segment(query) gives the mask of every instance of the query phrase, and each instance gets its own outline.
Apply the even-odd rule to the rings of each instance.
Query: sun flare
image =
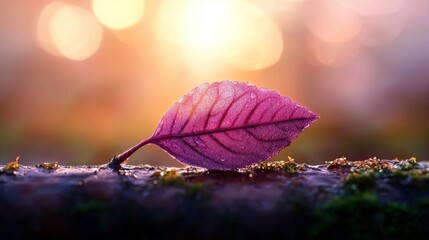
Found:
[[[92,5],[93,11],[98,20],[104,25],[112,29],[121,29],[130,27],[138,22],[144,13],[144,0],[93,0]]]
[[[276,63],[282,54],[283,46],[283,39],[280,31],[276,24],[262,11],[246,2],[241,0],[233,0],[229,1],[221,0],[192,0],[180,1],[168,0],[163,3],[158,14],[157,25],[157,33],[162,40],[179,46],[191,67],[199,67],[203,65],[228,65],[242,70],[253,71],[268,67]]]

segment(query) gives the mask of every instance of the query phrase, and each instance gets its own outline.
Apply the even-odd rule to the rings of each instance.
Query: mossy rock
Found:
[[[149,165],[133,166],[117,171],[101,166],[62,166],[57,163],[45,163],[32,166],[24,166],[15,161],[0,168],[0,207],[1,211],[0,232],[5,239],[45,238],[90,239],[97,237],[112,239],[135,237],[142,239],[279,239],[287,238],[312,239],[328,238],[333,239],[394,239],[415,238],[429,233],[429,163],[412,158],[403,160],[384,160],[373,158],[362,161],[351,162],[342,157],[318,166],[297,163],[290,158],[284,161],[260,163],[237,171],[226,172],[205,170],[191,167],[183,168],[154,167]]]

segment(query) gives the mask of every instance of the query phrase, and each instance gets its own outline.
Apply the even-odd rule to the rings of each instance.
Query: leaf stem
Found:
[[[108,164],[108,167],[117,170],[121,168],[121,164],[127,160],[133,153],[145,145],[151,142],[152,139],[150,138],[142,141],[141,142],[122,153],[123,154],[116,155],[112,158]]]

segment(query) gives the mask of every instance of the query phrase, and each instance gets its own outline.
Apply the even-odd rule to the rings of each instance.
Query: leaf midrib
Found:
[[[301,118],[297,118],[277,121],[260,123],[252,124],[241,126],[222,128],[192,132],[187,133],[167,134],[159,136],[153,136],[146,141],[149,143],[154,143],[167,139],[181,138],[197,136],[212,134],[216,133],[225,132],[243,129],[254,128],[262,126],[271,125],[282,123],[299,121],[308,120],[311,122],[317,119],[317,117],[311,117],[307,118],[303,117]]]

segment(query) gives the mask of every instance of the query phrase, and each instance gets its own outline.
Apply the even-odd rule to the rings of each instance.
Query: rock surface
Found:
[[[292,158],[286,161],[262,163],[237,171],[223,172],[192,168],[176,168],[144,166],[131,166],[127,169],[115,171],[102,166],[62,166],[55,163],[45,163],[34,166],[23,166],[13,162],[0,168],[0,234],[8,239],[49,238],[76,239],[91,239],[98,237],[113,239],[135,236],[139,239],[270,239],[289,238],[310,239],[324,237],[335,239],[373,239],[380,238],[399,239],[429,234],[429,162],[422,161],[418,162],[413,158],[404,160],[382,160],[374,158],[363,161],[349,162],[343,157],[322,165],[313,166],[295,163]]]

